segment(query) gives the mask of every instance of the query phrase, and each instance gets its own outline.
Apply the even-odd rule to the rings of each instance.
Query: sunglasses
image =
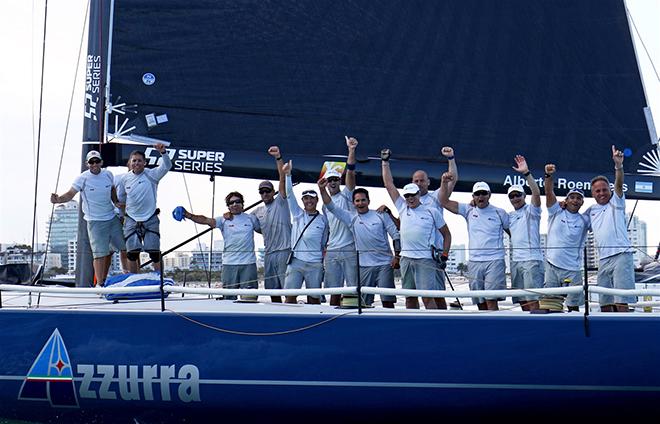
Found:
[[[509,199],[511,199],[518,198],[523,196],[523,194],[519,192],[513,192],[508,195]]]
[[[238,200],[235,200],[227,202],[228,207],[229,206],[237,204],[243,204],[243,201],[236,199]]]
[[[302,196],[303,197],[308,196],[316,198],[317,197],[317,193],[315,191],[311,191],[307,190],[309,191],[303,191]]]
[[[409,194],[404,194],[404,198],[407,199],[417,196],[418,193],[413,194],[407,193]]]
[[[327,182],[337,182],[341,180],[337,177],[331,177],[327,179]]]
[[[94,164],[98,164],[102,162],[100,159],[94,158],[95,159],[90,159],[88,162],[88,164],[92,165]]]
[[[265,194],[273,192],[273,190],[269,188],[261,188],[263,189],[259,189],[259,194]]]
[[[484,190],[480,190],[480,191],[475,192],[474,191],[473,196],[486,196],[490,193],[489,192]]]

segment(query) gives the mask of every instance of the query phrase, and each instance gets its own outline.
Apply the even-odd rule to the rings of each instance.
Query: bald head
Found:
[[[427,194],[429,185],[430,185],[430,181],[426,172],[422,170],[418,170],[413,173],[412,178],[412,182],[418,186],[420,190],[420,196]]]

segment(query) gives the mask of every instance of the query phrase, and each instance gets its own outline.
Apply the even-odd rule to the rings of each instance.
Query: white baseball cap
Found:
[[[92,150],[88,152],[86,156],[86,161],[88,161],[93,158],[97,158],[100,160],[102,160],[101,154],[97,151],[96,150]]]
[[[341,173],[333,169],[332,169],[325,171],[324,178],[326,179],[333,178],[331,177],[341,178]]]
[[[412,183],[408,183],[410,184],[406,184],[403,188],[403,192],[404,196],[407,194],[416,194],[419,192],[419,188],[416,184]]]
[[[570,190],[569,190],[566,196],[567,197],[574,193],[578,194],[584,198],[584,192],[580,189],[575,188]]]
[[[490,193],[491,191],[489,186],[486,182],[480,181],[478,182],[476,182],[473,186],[472,193],[474,193],[480,191],[487,191]]]
[[[303,198],[307,196],[313,197],[314,198],[318,197],[318,194],[313,190],[306,190],[302,192],[302,196],[301,197]]]
[[[513,192],[519,192],[525,194],[525,192],[522,186],[518,185],[513,185],[508,189],[507,194],[507,195]]]

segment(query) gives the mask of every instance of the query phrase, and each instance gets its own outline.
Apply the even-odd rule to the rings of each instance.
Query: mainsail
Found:
[[[646,103],[623,0],[505,0],[494,2],[475,0],[393,0],[247,1],[117,0],[113,3],[91,2],[101,13],[90,17],[90,56],[110,65],[107,140],[115,141],[165,140],[172,143],[170,151],[176,171],[256,178],[275,178],[271,159],[265,152],[269,145],[279,145],[287,159],[293,159],[298,181],[315,181],[323,161],[345,154],[344,135],[356,136],[360,142],[359,184],[381,186],[379,152],[383,148],[392,148],[395,179],[402,185],[415,169],[425,169],[436,182],[445,164],[439,153],[443,144],[455,147],[460,169],[459,190],[469,190],[473,182],[485,179],[495,191],[502,191],[513,182],[512,157],[523,153],[539,178],[547,161],[558,165],[559,192],[587,183],[596,174],[612,175],[610,144],[626,152],[627,198],[660,199],[660,171],[639,173],[641,162],[657,156],[657,140],[652,140],[644,111]],[[117,142],[102,146],[106,165],[124,165],[133,146]],[[87,118],[85,141],[98,141],[100,127]]]

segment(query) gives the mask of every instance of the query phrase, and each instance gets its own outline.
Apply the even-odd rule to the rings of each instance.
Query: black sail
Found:
[[[574,186],[584,187],[595,174],[613,175],[610,145],[626,151],[627,197],[660,199],[656,146],[652,142],[644,112],[646,103],[624,5],[622,0],[404,0],[225,1],[219,0],[181,1],[115,0],[111,52],[110,102],[120,106],[109,116],[108,129],[112,141],[144,137],[171,142],[170,152],[177,171],[257,178],[274,178],[272,159],[265,153],[269,145],[279,145],[286,159],[293,159],[298,181],[316,181],[323,161],[346,155],[345,134],[359,138],[359,184],[381,186],[379,150],[389,147],[393,153],[392,169],[398,184],[404,184],[415,169],[426,169],[437,187],[439,174],[447,167],[439,152],[444,144],[455,147],[460,173],[459,190],[469,190],[475,181],[486,180],[495,191],[503,191],[518,176],[511,170],[514,154],[525,154],[536,177],[542,177],[544,163],[556,163],[559,194]],[[103,146],[107,165],[124,165],[132,145],[112,144]]]

